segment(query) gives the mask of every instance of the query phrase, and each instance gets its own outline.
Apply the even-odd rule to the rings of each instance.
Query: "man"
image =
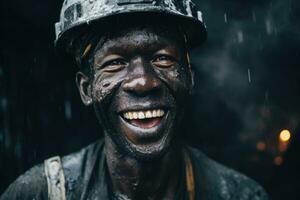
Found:
[[[204,154],[182,143],[179,136],[184,134],[183,122],[186,108],[185,104],[193,88],[193,76],[188,53],[190,49],[201,44],[205,39],[206,32],[199,12],[191,1],[160,0],[117,0],[113,1],[99,0],[65,0],[62,10],[61,21],[56,25],[57,35],[56,46],[73,54],[79,66],[76,80],[83,104],[93,107],[104,132],[104,138],[76,153],[61,158],[57,157],[47,159],[44,164],[34,167],[15,181],[0,199],[116,199],[120,200],[175,199],[185,200],[204,199],[267,199],[263,189],[252,180],[207,158]]]

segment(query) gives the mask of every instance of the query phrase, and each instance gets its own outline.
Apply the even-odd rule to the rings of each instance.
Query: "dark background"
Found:
[[[203,12],[208,30],[208,41],[199,49],[192,53],[192,59],[196,74],[196,84],[195,97],[190,106],[192,110],[189,117],[191,124],[185,135],[190,144],[199,148],[215,159],[251,177],[263,185],[272,199],[300,199],[299,153],[300,91],[300,0],[254,0],[250,1],[234,0],[197,0],[197,4]],[[0,21],[0,160],[0,193],[19,175],[34,165],[51,156],[68,154],[77,150],[98,138],[101,134],[92,110],[83,106],[76,90],[74,76],[76,69],[68,59],[63,59],[55,55],[53,46],[54,36],[54,24],[58,19],[62,0],[47,0],[7,1],[1,0]],[[291,139],[286,142],[279,141],[279,133],[286,128],[291,132]]]

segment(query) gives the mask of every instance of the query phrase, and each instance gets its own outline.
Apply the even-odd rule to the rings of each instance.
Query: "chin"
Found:
[[[172,141],[173,140],[169,139],[166,137],[167,138],[163,138],[159,141],[151,144],[142,145],[138,145],[128,142],[129,151],[130,153],[129,155],[136,158],[136,159],[143,160],[150,160],[157,159],[161,157],[167,153],[170,148]]]

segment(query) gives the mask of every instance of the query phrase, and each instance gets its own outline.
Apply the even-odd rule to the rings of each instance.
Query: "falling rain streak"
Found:
[[[251,82],[251,72],[249,68],[248,68],[247,72],[248,70],[248,81],[250,85]]]
[[[228,14],[224,13],[224,20],[226,24],[228,22],[227,15]]]
[[[273,31],[271,21],[270,19],[266,19],[265,23],[266,27],[266,31],[268,35],[271,35]]]
[[[238,30],[237,35],[238,41],[239,43],[243,43],[244,39],[244,35],[242,31],[240,30]]]
[[[65,116],[67,120],[71,120],[72,118],[72,110],[70,101],[66,100],[65,103]]]

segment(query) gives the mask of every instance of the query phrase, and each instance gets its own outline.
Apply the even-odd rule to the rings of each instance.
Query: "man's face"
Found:
[[[159,156],[170,147],[180,125],[181,118],[184,107],[184,102],[189,93],[191,85],[191,72],[186,59],[186,51],[182,36],[171,31],[168,33],[163,34],[150,28],[144,29],[127,29],[116,36],[109,38],[95,49],[93,67],[94,73],[93,80],[90,80],[91,97],[97,115],[105,131],[105,138],[114,142],[119,149],[133,156],[141,158],[151,158]]]

